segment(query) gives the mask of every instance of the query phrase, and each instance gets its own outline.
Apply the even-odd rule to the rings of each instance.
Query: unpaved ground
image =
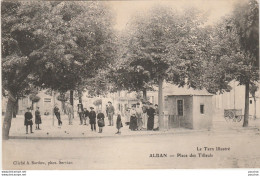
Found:
[[[13,139],[3,142],[3,169],[139,169],[194,168],[260,168],[260,140],[259,129],[255,128],[250,128],[246,130],[221,131],[217,132],[211,131],[207,132],[184,133],[178,134],[169,134],[138,136],[122,136],[98,138],[92,138],[68,140],[39,140]],[[166,154],[168,157],[150,157],[151,154]],[[216,151],[216,147],[231,148],[227,151]],[[200,152],[209,155],[214,155],[211,157],[197,157]],[[177,157],[178,153],[183,156],[188,155],[187,157]],[[40,161],[43,163],[32,164],[32,161],[36,162]],[[188,157],[192,152],[196,157]],[[204,147],[214,148],[206,151]],[[59,164],[60,161],[68,163]],[[26,163],[23,166],[21,161]],[[201,147],[203,151],[198,151]]]

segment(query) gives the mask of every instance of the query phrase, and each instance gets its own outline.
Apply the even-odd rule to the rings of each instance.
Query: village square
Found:
[[[136,1],[132,2],[102,1],[79,1],[73,2],[57,1],[36,2],[22,1],[12,2],[7,1],[1,2],[2,36],[2,125],[3,169],[138,169],[207,168],[260,168],[259,137],[260,133],[259,46],[259,13],[257,0],[242,0],[238,3],[226,1],[220,2],[214,1],[206,3],[202,6],[197,3],[191,3],[175,1],[155,2]]]

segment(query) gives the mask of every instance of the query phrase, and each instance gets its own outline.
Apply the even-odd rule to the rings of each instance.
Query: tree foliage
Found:
[[[49,1],[41,2],[28,1],[14,2],[7,1],[2,3],[1,9],[2,15],[2,63],[3,87],[8,93],[10,102],[7,105],[8,112],[4,121],[3,134],[7,139],[11,123],[10,116],[15,99],[19,94],[23,94],[26,90],[30,90],[30,86],[35,86],[56,91],[63,92],[70,90],[75,90],[80,84],[81,88],[85,83],[85,79],[92,78],[96,75],[98,70],[103,68],[113,61],[116,50],[114,48],[116,39],[113,28],[113,15],[109,8],[102,2],[53,2]]]
[[[121,59],[117,62],[117,66],[112,72],[112,76],[115,80],[118,86],[118,89],[125,89],[135,91],[142,91],[143,89],[152,88],[154,84],[157,85],[159,77],[180,86],[187,84],[192,87],[200,87],[194,83],[196,82],[194,74],[200,74],[198,70],[200,59],[196,54],[198,47],[198,41],[197,37],[200,26],[206,21],[202,18],[205,17],[195,9],[190,9],[179,12],[167,7],[161,6],[156,6],[150,10],[147,14],[137,15],[129,22],[128,28],[122,38],[123,40],[121,45],[125,48],[121,52]]]

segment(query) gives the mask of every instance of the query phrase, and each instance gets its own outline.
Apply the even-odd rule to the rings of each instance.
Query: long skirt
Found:
[[[154,129],[159,127],[159,116],[157,115],[155,115],[154,120]]]
[[[137,128],[137,120],[136,116],[131,116],[130,118],[130,122],[129,129],[134,130],[138,129]]]
[[[143,128],[147,128],[147,113],[143,113],[142,116]]]
[[[141,130],[143,125],[143,124],[141,116],[137,118],[137,122],[138,130]]]
[[[98,126],[100,127],[104,127],[105,125],[104,119],[99,119],[98,122]]]
[[[41,118],[41,116],[36,116],[35,119],[35,124],[41,124],[42,123]]]
[[[147,130],[153,130],[154,126],[154,117],[148,117],[147,126]]]

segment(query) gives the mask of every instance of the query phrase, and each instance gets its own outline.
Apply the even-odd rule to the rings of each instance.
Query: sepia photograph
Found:
[[[26,0],[16,1],[2,0],[1,5],[1,60],[2,156],[2,169],[7,171],[46,170],[114,170],[202,169],[248,169],[247,176],[259,176],[260,160],[260,126],[259,53],[259,0],[170,0],[82,1],[30,1]]]

